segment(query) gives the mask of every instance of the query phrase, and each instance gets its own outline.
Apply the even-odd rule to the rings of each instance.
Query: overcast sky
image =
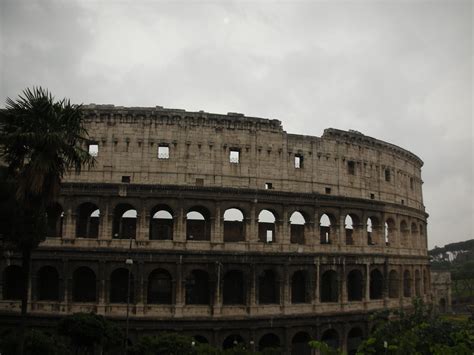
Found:
[[[16,97],[24,87],[36,85],[47,87],[58,98],[67,97],[76,103],[105,103],[128,106],[160,106],[221,113],[240,112],[252,116],[280,119],[286,132],[320,136],[325,128],[354,129],[366,134],[404,147],[423,158],[424,200],[429,215],[429,247],[473,238],[473,87],[472,56],[473,15],[472,2],[451,0],[439,1],[299,1],[295,2],[253,1],[106,1],[0,0],[0,99],[3,107],[6,97]]]

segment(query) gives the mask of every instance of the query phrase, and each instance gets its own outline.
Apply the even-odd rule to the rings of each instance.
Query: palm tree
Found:
[[[87,140],[87,130],[83,127],[81,106],[72,104],[66,98],[56,102],[53,96],[45,89],[39,87],[26,90],[15,101],[7,97],[5,110],[0,110],[0,157],[4,166],[5,177],[3,185],[8,187],[10,194],[6,207],[8,218],[3,218],[0,224],[5,239],[13,244],[22,253],[22,268],[24,277],[21,310],[21,335],[23,339],[26,322],[31,253],[46,236],[46,209],[58,197],[61,181],[65,173],[74,168],[78,173],[83,166],[91,166],[95,160],[79,145]],[[21,344],[20,354],[23,348]]]

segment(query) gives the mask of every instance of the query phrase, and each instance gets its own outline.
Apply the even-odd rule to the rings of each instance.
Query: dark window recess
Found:
[[[372,200],[375,199],[375,194],[371,193],[370,196],[370,197]]]
[[[122,183],[130,183],[131,181],[131,180],[130,176],[122,176],[122,180],[121,178]]]
[[[414,179],[412,178],[410,178],[410,187],[413,191],[414,187]]]
[[[401,203],[403,206],[405,201],[403,199],[402,198]]]
[[[303,156],[299,155],[295,155],[294,160],[294,167],[297,169],[299,169],[303,168]]]
[[[203,186],[204,184],[204,179],[200,178],[196,178],[195,184],[197,185],[195,186]]]
[[[325,193],[327,194],[331,194],[331,188],[327,187],[325,189]]]
[[[389,169],[385,169],[385,181],[390,182],[391,180],[391,174]]]
[[[265,189],[268,190],[273,188],[272,183],[265,183]]]
[[[353,175],[355,175],[355,162],[353,161],[348,161],[348,174]]]

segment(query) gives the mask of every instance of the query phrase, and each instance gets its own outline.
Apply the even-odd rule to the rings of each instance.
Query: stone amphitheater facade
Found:
[[[284,131],[280,121],[250,117],[235,113],[225,115],[161,108],[128,108],[109,105],[89,105],[83,108],[90,141],[87,148],[96,158],[95,167],[65,176],[60,201],[48,211],[50,231],[46,240],[34,254],[29,306],[33,323],[46,326],[55,318],[76,312],[95,312],[124,323],[127,310],[129,271],[131,276],[129,303],[131,338],[173,329],[201,341],[225,348],[241,342],[251,350],[280,345],[284,353],[309,354],[306,344],[309,338],[326,341],[351,353],[372,327],[367,314],[381,309],[409,307],[413,297],[430,298],[430,279],[426,229],[427,218],[422,197],[421,159],[409,151],[358,132],[326,129],[321,137],[290,134]],[[0,263],[0,303],[2,324],[14,323],[20,308],[18,282],[20,259],[6,252]]]

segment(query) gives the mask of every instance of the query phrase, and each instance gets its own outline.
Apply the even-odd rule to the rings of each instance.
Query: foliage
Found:
[[[318,350],[320,355],[343,355],[344,353],[339,349],[335,349],[331,347],[324,342],[320,341],[313,340],[309,342],[309,346],[314,349]]]
[[[67,353],[67,350],[64,344],[58,337],[38,330],[31,330],[25,334],[25,338],[24,355],[61,355]],[[12,331],[10,334],[2,334],[0,341],[0,353],[4,355],[16,355],[19,341],[20,341],[18,333]]]
[[[115,323],[107,320],[102,316],[91,313],[76,313],[61,320],[58,325],[58,333],[64,336],[68,339],[70,344],[76,351],[80,351],[86,353],[92,353],[96,347],[101,347],[104,353],[114,353],[120,348],[123,343],[123,336],[121,331]]]
[[[135,355],[196,355],[196,350],[193,345],[193,338],[173,333],[163,333],[156,336],[145,336],[139,339],[136,345],[132,346],[131,353]]]
[[[395,320],[386,321],[386,315],[380,318],[375,330],[368,339],[361,344],[358,350],[358,354],[378,354],[383,353],[395,355],[410,354],[436,354],[450,355],[471,354],[474,349],[474,325],[472,321],[464,322],[453,322],[433,315],[430,309],[424,305],[421,300],[414,300],[414,312],[406,313],[401,311],[397,312]]]

